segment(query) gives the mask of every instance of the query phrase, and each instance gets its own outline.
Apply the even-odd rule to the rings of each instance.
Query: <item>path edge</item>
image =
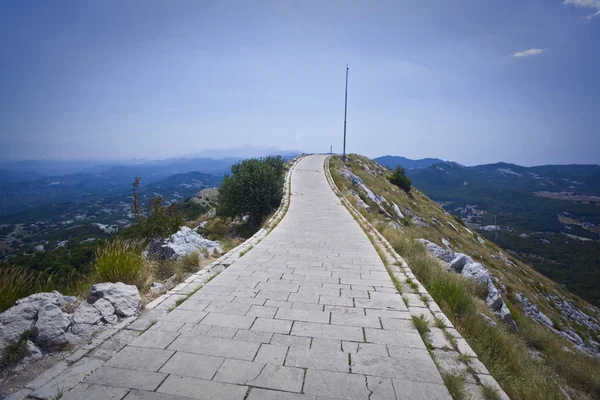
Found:
[[[324,161],[324,169],[326,178],[332,190],[356,221],[370,240],[380,256],[393,282],[404,283],[408,281],[416,282],[417,294],[429,297],[429,303],[423,303],[424,306],[406,304],[411,315],[417,316],[427,312],[435,318],[443,319],[445,325],[444,336],[451,336],[459,343],[455,350],[458,354],[467,356],[474,360],[473,364],[477,365],[477,371],[472,368],[468,372],[472,375],[478,386],[489,386],[495,389],[501,400],[511,400],[508,396],[482,363],[463,337],[458,332],[425,288],[411,271],[410,267],[406,262],[393,248],[384,236],[349,202],[336,185],[331,175],[330,168],[330,160],[333,156],[328,156]],[[447,372],[447,368],[440,368],[441,361],[435,359],[432,352],[430,352],[440,373]],[[457,362],[459,357],[454,357]]]

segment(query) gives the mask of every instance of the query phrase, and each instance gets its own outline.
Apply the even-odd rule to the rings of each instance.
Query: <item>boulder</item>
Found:
[[[101,320],[102,316],[99,310],[93,305],[87,302],[82,302],[79,306],[75,311],[73,315],[73,320],[74,324],[95,324]],[[100,301],[107,301],[102,299],[97,300]]]
[[[107,300],[103,298],[101,298],[94,303],[93,306],[95,308],[99,311],[103,319],[107,321],[116,319],[114,306]]]
[[[464,266],[461,272],[461,275],[473,279],[479,283],[487,285],[490,280],[491,280],[489,272],[486,267],[479,263],[473,262],[474,263],[469,263]]]
[[[38,317],[33,330],[33,341],[42,349],[48,351],[57,350],[68,342],[67,338],[65,333],[70,323],[70,321],[66,314],[64,314],[58,306],[49,302],[43,302],[39,308]]]
[[[456,255],[448,264],[448,269],[452,270],[458,273],[461,273],[464,267],[467,263],[468,259],[466,255],[460,253],[456,253]]]
[[[448,262],[452,261],[455,257],[455,252],[448,250],[446,250],[434,243],[424,239],[417,239],[426,246],[427,250],[435,257],[444,261],[448,263]],[[413,217],[413,223],[414,221],[414,215]]]
[[[392,203],[392,207],[394,211],[400,219],[404,219],[404,215],[403,214],[397,205],[398,204]]]
[[[167,259],[172,260],[176,260],[186,255],[197,251],[201,248],[206,248],[209,253],[213,253],[215,249],[219,252],[222,252],[218,242],[206,239],[192,229],[184,226],[177,232],[165,239],[158,240],[153,240],[148,246],[146,250],[148,254],[148,258],[158,260]]]
[[[122,317],[129,317],[138,314],[141,310],[141,299],[137,288],[133,285],[127,285],[118,281],[117,283],[101,283],[92,286],[87,301],[91,304],[95,304],[99,299],[104,299],[111,303],[115,310],[115,314]]]
[[[443,238],[442,241],[443,245],[447,248],[449,249],[451,248],[451,244],[448,240]]]

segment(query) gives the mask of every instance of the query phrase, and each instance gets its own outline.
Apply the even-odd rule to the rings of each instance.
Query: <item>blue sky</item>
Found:
[[[530,165],[554,163],[600,163],[600,0],[534,0],[328,1],[128,1],[118,2],[2,2],[0,6],[0,88],[0,158],[46,158],[93,159],[161,158],[180,156],[208,149],[247,145],[318,152],[341,149],[343,124],[344,74],[346,61],[350,66],[348,118],[348,151],[372,156],[391,154],[412,158],[439,157],[469,165],[501,161]]]

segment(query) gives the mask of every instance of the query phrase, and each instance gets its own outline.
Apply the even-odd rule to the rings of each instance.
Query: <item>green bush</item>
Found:
[[[411,180],[405,175],[405,171],[401,166],[397,166],[389,178],[390,183],[394,184],[406,192],[406,193],[410,192],[412,184]]]
[[[183,272],[197,272],[200,266],[200,261],[201,259],[200,254],[198,251],[186,254],[181,258],[181,262],[183,266]]]
[[[139,282],[139,278],[143,268],[143,260],[141,256],[141,252],[143,247],[141,241],[130,241],[117,238],[105,242],[104,245],[97,250],[95,263],[96,269],[96,279],[100,281],[121,282],[128,284],[135,284]]]
[[[280,156],[257,159],[247,159],[233,165],[231,170],[232,174],[225,177],[218,193],[217,215],[224,217],[234,217],[249,214],[250,218],[249,222],[250,226],[258,226],[267,215],[279,206],[283,195],[284,172],[284,162]]]

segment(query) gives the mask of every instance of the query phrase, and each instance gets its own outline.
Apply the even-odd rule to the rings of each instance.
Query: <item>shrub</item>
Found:
[[[122,282],[128,284],[137,284],[144,264],[141,256],[142,244],[140,241],[130,241],[117,238],[105,242],[104,245],[97,250],[95,263],[96,269],[96,278],[101,281],[118,282]]]
[[[22,359],[24,355],[26,350],[27,342],[30,339],[32,332],[29,330],[22,332],[19,337],[18,341],[8,344],[5,348],[1,359],[0,360],[0,368],[14,363]]]
[[[390,183],[394,184],[403,190],[407,193],[409,193],[411,189],[412,183],[410,179],[405,175],[405,171],[401,166],[397,166],[389,178]]]
[[[226,220],[218,217],[211,220],[207,221],[202,229],[208,239],[212,240],[216,240],[224,238],[228,234],[229,227]]]
[[[263,218],[279,206],[283,195],[284,176],[283,175],[284,163],[280,156],[257,159],[250,159],[244,160],[232,166],[231,175],[226,175],[219,189],[217,210],[217,215],[224,217],[234,217],[249,214],[250,218],[249,222],[250,226],[259,226]]]
[[[200,266],[200,262],[201,258],[199,252],[196,251],[185,255],[181,258],[181,262],[183,266],[183,271],[186,272],[197,272]]]

